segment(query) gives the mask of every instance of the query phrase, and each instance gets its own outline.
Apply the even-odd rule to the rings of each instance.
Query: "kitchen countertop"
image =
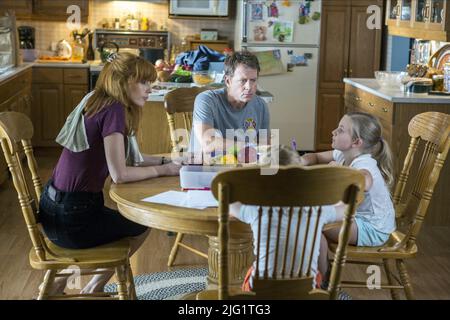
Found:
[[[69,68],[88,68],[90,67],[90,63],[89,62],[83,63],[60,62],[47,62],[43,63],[39,62],[33,62],[33,66],[36,67],[50,67]]]
[[[1,83],[11,78],[17,74],[32,67],[33,67],[33,63],[23,63],[23,64],[17,67],[11,69],[1,74],[0,75],[0,83]]]
[[[4,73],[0,74],[0,83],[9,79],[21,72],[32,67],[36,67],[65,68],[90,68],[90,62],[84,63],[59,62],[50,63],[29,62],[25,62],[17,67],[12,68]]]
[[[88,68],[92,71],[101,71],[103,67],[100,60],[96,60],[85,63],[78,63],[62,62],[48,63],[30,62],[26,62],[19,66],[11,69],[4,73],[0,75],[0,83],[6,80],[23,71],[32,67],[51,67],[78,68]],[[164,96],[169,90],[160,90],[156,91],[149,95],[148,101],[153,102],[164,102]],[[273,96],[271,93],[266,91],[261,88],[258,88],[258,95],[267,103],[271,103],[273,100]],[[164,85],[172,88],[175,87],[188,87],[195,86],[195,84],[175,83],[164,83]]]
[[[450,104],[450,96],[431,95],[425,94],[410,93],[402,91],[400,88],[396,89],[395,88],[389,89],[381,88],[376,79],[362,78],[344,78],[344,82],[381,98],[385,99],[394,103],[412,103],[445,104]]]
[[[150,93],[147,101],[152,102],[164,102],[164,96],[171,90],[155,90],[151,93]],[[273,95],[269,92],[262,89],[262,88],[258,87],[258,91],[257,95],[258,95],[267,103],[271,103],[274,99]],[[177,83],[173,82],[173,83],[168,82],[161,85],[172,88],[190,87],[197,86],[193,83]],[[212,90],[220,88],[218,87],[213,87]]]

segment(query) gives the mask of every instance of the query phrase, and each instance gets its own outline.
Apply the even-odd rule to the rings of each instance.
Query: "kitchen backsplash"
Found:
[[[232,41],[234,34],[234,20],[226,20],[222,21],[210,20],[168,19],[168,3],[151,3],[139,1],[119,1],[97,0],[91,0],[90,3],[88,23],[80,27],[87,27],[91,29],[102,28],[102,24],[107,21],[111,28],[115,18],[120,18],[121,20],[129,14],[137,16],[139,12],[142,17],[146,17],[159,29],[164,26],[172,34],[172,44],[179,45],[182,39],[188,35],[199,34],[201,29],[215,29],[219,30],[219,35],[226,37]],[[36,31],[35,47],[39,50],[50,50],[52,42],[56,42],[63,39],[70,40],[70,31],[67,27],[65,22],[39,21],[18,20],[17,25],[22,26],[26,25],[35,27]]]

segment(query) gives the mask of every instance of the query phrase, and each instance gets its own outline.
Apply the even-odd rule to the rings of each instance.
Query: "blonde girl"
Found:
[[[112,57],[101,72],[94,91],[88,94],[69,116],[57,140],[64,148],[52,175],[43,192],[40,203],[40,219],[47,237],[60,247],[77,249],[94,247],[115,241],[125,237],[131,237],[131,255],[138,249],[145,239],[149,231],[146,227],[127,220],[119,212],[105,207],[102,192],[105,181],[109,174],[115,183],[122,183],[151,178],[164,175],[177,175],[180,167],[172,163],[164,164],[162,158],[145,156],[140,167],[127,166],[125,158],[125,142],[128,134],[137,132],[141,111],[151,91],[150,85],[156,78],[156,71],[151,63],[135,55],[127,53],[120,53]],[[94,276],[81,293],[102,292],[113,272]],[[66,278],[57,278],[51,290],[51,294],[62,294],[66,284]]]
[[[332,146],[333,150],[324,152],[307,154],[301,157],[302,165],[327,164],[349,166],[361,171],[365,177],[365,194],[363,202],[358,206],[352,226],[349,243],[358,246],[379,246],[384,244],[395,229],[395,213],[389,190],[393,182],[393,169],[391,152],[388,143],[383,139],[381,125],[377,118],[370,114],[359,112],[352,112],[343,116],[338,127],[332,133]],[[327,281],[328,264],[327,259],[328,241],[338,242],[339,228],[335,228],[323,232],[319,262],[319,269]],[[339,204],[335,206],[336,212],[336,220],[343,220],[344,207]]]

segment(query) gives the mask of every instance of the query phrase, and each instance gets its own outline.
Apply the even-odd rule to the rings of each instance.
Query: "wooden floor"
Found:
[[[31,245],[18,203],[17,196],[10,181],[0,186],[0,299],[31,299],[37,296],[37,289],[44,273],[32,269],[28,262],[28,253]],[[450,227],[428,227],[423,230],[418,240],[419,250],[418,258],[407,263],[417,299],[450,299]],[[168,270],[166,263],[174,237],[169,235],[164,231],[152,230],[148,238],[132,259],[133,271],[135,275],[146,273]],[[52,149],[37,149],[36,153],[41,175],[44,181],[48,179],[57,160],[60,151]],[[189,253],[185,250],[181,249],[175,263],[175,268],[196,265],[206,265],[206,261],[202,258]],[[356,299],[390,299],[388,291],[378,290],[360,290],[353,289],[347,291]],[[350,279],[365,277],[365,270],[351,266],[346,266],[343,278]],[[207,246],[206,238],[186,235],[186,241],[206,252]],[[107,200],[108,206],[113,206],[112,202]],[[88,279],[83,279],[84,284]]]

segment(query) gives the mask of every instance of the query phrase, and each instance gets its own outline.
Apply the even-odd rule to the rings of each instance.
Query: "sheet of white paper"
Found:
[[[189,205],[196,206],[217,207],[218,207],[218,203],[214,196],[210,190],[189,190],[187,193],[187,200]]]
[[[142,199],[142,201],[152,203],[166,204],[169,205],[183,207],[198,209],[205,209],[207,206],[199,204],[201,203],[193,204],[189,203],[188,196],[187,192],[172,191],[169,191],[153,196]]]

